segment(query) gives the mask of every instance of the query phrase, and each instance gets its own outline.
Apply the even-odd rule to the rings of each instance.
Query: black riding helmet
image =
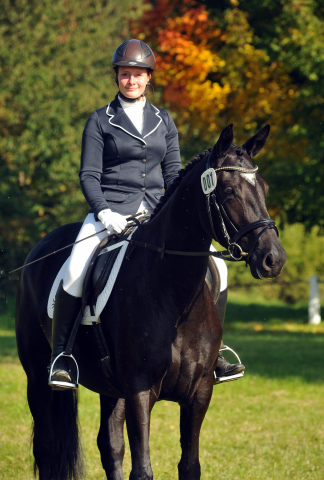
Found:
[[[142,41],[136,39],[132,39],[124,42],[118,46],[113,55],[112,60],[112,64],[116,72],[118,66],[132,66],[148,68],[150,72],[153,72],[156,66],[156,62],[154,54],[150,47]]]

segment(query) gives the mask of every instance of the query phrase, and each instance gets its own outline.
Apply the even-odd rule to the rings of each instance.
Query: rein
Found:
[[[165,254],[175,255],[182,256],[212,256],[220,258],[231,261],[236,261],[236,259],[231,258],[227,258],[226,255],[230,255],[230,252],[227,250],[216,252],[209,251],[207,252],[199,252],[179,251],[166,249],[164,243],[161,248],[147,243],[138,241],[131,239],[124,239],[128,242],[133,245],[153,250],[161,253],[161,260]]]
[[[90,235],[72,243],[65,246],[61,248],[43,256],[35,260],[21,266],[7,273],[11,274],[24,268],[47,258],[75,245],[86,240],[99,234],[108,231],[106,230],[108,229],[104,228],[103,229]],[[133,216],[127,217],[127,221],[130,221],[134,222],[138,227],[140,224],[139,220],[136,217],[140,216],[144,219],[149,218],[141,213],[140,213]],[[118,234],[114,234],[110,235],[107,235],[107,237],[112,236],[118,236]],[[128,228],[130,227],[126,227],[126,229]]]

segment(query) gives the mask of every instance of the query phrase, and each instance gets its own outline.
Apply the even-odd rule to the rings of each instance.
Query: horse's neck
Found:
[[[204,251],[208,251],[212,240],[211,234],[208,231],[208,216],[204,197],[194,184],[194,186],[187,182],[185,178],[180,184],[178,188],[161,211],[157,222],[162,241],[168,249],[199,252]]]
[[[142,239],[151,244],[177,252],[208,252],[212,239],[210,234],[206,233],[202,219],[208,220],[207,214],[203,196],[198,194],[195,190],[183,182],[157,215],[147,225],[148,229]],[[153,264],[149,266],[154,274],[154,282],[163,286],[163,290],[170,290],[170,298],[173,298],[178,312],[183,312],[202,289],[206,272],[208,259],[207,255],[197,256],[170,254],[166,253],[162,259],[160,253],[154,256]]]

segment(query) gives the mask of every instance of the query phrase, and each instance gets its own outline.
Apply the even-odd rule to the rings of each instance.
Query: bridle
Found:
[[[253,251],[261,235],[268,229],[274,229],[279,237],[279,233],[275,223],[272,219],[262,219],[252,222],[238,230],[235,226],[222,205],[216,191],[216,180],[215,182],[215,188],[210,192],[206,194],[206,203],[210,226],[214,240],[221,244],[225,244],[230,257],[226,260],[239,261],[245,260],[247,265],[248,264]],[[241,167],[230,166],[226,166],[215,168],[210,168],[210,162],[211,152],[207,159],[205,173],[212,170],[215,172],[215,179],[217,173],[223,171],[236,171],[242,173],[256,173],[258,169],[257,165],[250,169]],[[244,252],[238,242],[251,231],[263,227],[263,228],[256,238],[249,252]],[[219,234],[217,236],[212,216],[211,205],[212,205],[218,217],[221,228],[220,233],[222,237],[221,239]],[[226,225],[227,223],[235,233],[233,237],[230,236]]]

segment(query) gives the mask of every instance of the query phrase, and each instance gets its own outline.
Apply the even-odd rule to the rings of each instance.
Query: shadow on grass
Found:
[[[246,305],[229,302],[227,310],[224,332],[224,343],[228,345],[238,353],[242,362],[246,367],[246,375],[258,375],[265,377],[281,379],[287,377],[300,379],[306,382],[322,382],[324,374],[324,333],[290,332],[286,330],[276,331],[269,329],[274,324],[292,323],[302,325],[307,323],[308,307],[278,306],[265,305],[258,304]],[[2,316],[0,324],[5,330],[4,334],[0,336],[0,362],[4,363],[12,359],[17,359],[17,352],[13,318],[7,319]],[[262,326],[262,331],[254,331],[253,327],[241,328],[234,322],[255,322]],[[225,354],[229,361],[236,360],[229,354]]]
[[[303,324],[308,323],[308,307],[306,306],[276,305],[267,304],[266,300],[263,304],[257,303],[253,303],[246,305],[229,301],[228,303],[226,317],[226,322],[229,326],[234,321],[240,321],[244,322],[247,321],[263,323],[282,323],[292,321],[296,323]]]
[[[306,325],[308,320],[308,310],[306,306],[297,308],[289,305],[277,306],[254,304],[247,305],[237,304],[229,302],[227,311],[223,337],[224,343],[237,351],[242,362],[246,367],[246,375],[257,375],[275,378],[295,377],[307,382],[322,382],[324,377],[324,333],[292,332],[286,330],[274,331],[270,326],[288,323]],[[241,327],[243,322],[255,322],[263,329],[255,331],[251,328],[240,328],[234,322],[241,322]],[[227,360],[233,361],[232,357]]]
[[[266,331],[249,333],[245,330],[243,331],[237,330],[228,334],[225,329],[224,336],[224,343],[228,345],[238,353],[242,362],[246,367],[246,374],[265,376],[273,378],[297,377],[306,382],[323,382],[324,376],[324,358],[323,353],[324,339],[323,335],[317,336],[310,334]],[[230,362],[234,360],[233,359],[226,356]]]
[[[12,334],[3,336],[0,335],[0,363],[5,363],[10,359],[14,358],[16,359],[18,355],[17,351],[16,340],[14,332]]]

